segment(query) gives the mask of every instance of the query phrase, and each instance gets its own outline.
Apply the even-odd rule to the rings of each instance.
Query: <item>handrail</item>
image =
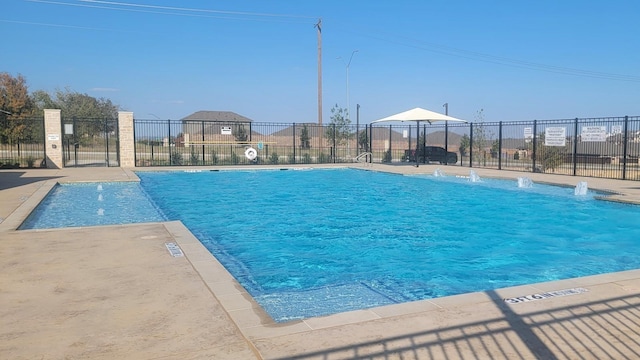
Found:
[[[369,156],[373,154],[370,152],[365,152],[360,154],[353,160],[356,162],[361,163],[363,158],[366,158],[366,156]],[[363,161],[366,162],[366,161],[367,160]]]

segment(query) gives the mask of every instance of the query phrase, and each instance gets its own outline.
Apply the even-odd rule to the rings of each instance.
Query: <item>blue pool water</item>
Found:
[[[471,182],[467,178],[399,175],[345,169],[341,170],[181,172],[138,173],[143,187],[170,219],[181,220],[278,322],[382,305],[531,283],[640,268],[640,229],[637,225],[640,207],[594,200],[593,195],[575,196],[574,189],[534,184],[532,188],[518,188],[516,181],[486,180]]]
[[[349,169],[333,170],[316,169],[304,171],[139,172],[143,191],[139,201],[146,200],[145,193],[162,212],[162,219],[182,221],[254,297],[276,321],[285,321],[383,305],[517,285],[640,268],[640,229],[637,225],[640,206],[593,200],[593,193],[575,197],[574,189],[534,184],[532,188],[518,188],[516,181],[483,179],[479,183],[456,177],[406,176]],[[74,209],[84,209],[74,216],[94,219],[95,186],[84,194],[67,202]],[[136,217],[136,207],[126,209],[129,221]],[[82,185],[60,188],[86,191]],[[48,200],[46,207],[57,206],[59,200]]]
[[[139,183],[133,182],[112,182],[110,183],[84,183],[62,184],[56,185],[42,202],[30,215],[20,227],[20,229],[37,229],[84,226],[107,225],[162,221],[166,220],[162,213],[142,190]]]

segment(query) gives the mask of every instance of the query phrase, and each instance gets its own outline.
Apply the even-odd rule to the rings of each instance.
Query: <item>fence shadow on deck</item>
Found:
[[[501,311],[502,316],[482,321],[393,337],[296,355],[279,359],[412,359],[455,359],[466,358],[501,359],[640,359],[640,298],[637,294],[525,313],[517,314],[493,291],[486,292]]]

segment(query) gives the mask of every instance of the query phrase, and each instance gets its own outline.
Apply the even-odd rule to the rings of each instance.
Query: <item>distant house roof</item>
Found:
[[[181,119],[183,121],[213,121],[236,122],[252,122],[254,121],[246,117],[230,111],[198,111]]]
[[[304,127],[307,126],[309,131],[312,132],[308,135],[313,136],[317,132],[316,128],[322,128],[316,123],[295,123],[295,129],[296,135],[300,135]],[[270,134],[276,136],[293,136],[293,132],[294,126],[290,126]]]

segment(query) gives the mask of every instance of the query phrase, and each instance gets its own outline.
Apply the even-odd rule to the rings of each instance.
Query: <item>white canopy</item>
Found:
[[[398,121],[402,122],[409,121],[425,121],[429,123],[440,122],[467,122],[467,121],[459,119],[435,112],[421,108],[416,108],[386,117],[372,122],[373,123],[392,121]]]

